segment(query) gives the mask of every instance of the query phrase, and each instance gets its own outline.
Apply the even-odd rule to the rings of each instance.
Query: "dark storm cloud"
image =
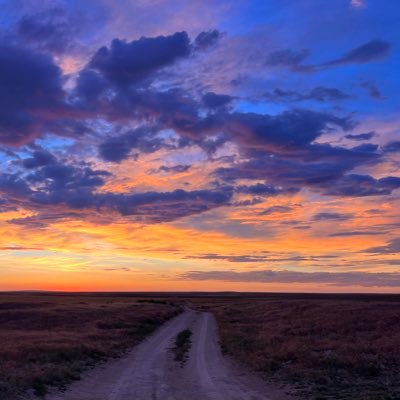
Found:
[[[337,168],[344,170],[349,170],[359,165],[368,164],[373,164],[380,161],[383,155],[378,150],[378,146],[373,144],[365,144],[350,148],[345,148],[323,144],[314,143],[298,149],[296,153],[283,153],[286,157],[290,157],[299,161],[310,162],[338,163]]]
[[[23,167],[29,169],[31,169],[46,165],[53,164],[56,162],[56,158],[50,153],[48,151],[42,150],[38,150],[33,152],[32,157],[24,159],[22,163]]]
[[[347,139],[359,141],[369,140],[376,136],[376,132],[372,131],[369,131],[371,132],[356,134],[349,134],[344,137]]]
[[[30,141],[42,132],[43,127],[64,108],[63,102],[62,78],[60,69],[54,64],[51,58],[45,55],[35,53],[29,49],[14,47],[6,45],[0,45],[0,143],[12,145],[19,145]]]
[[[4,173],[0,175],[0,194],[3,194],[8,200],[15,197],[19,198],[24,197],[30,195],[32,191],[27,183],[16,174],[10,174]]]
[[[65,10],[59,7],[55,7],[39,13],[37,14],[25,15],[18,21],[16,29],[18,34],[24,41],[29,43],[39,49],[48,51],[56,54],[65,52],[73,44],[73,34],[77,27],[68,17]]]
[[[4,174],[0,175],[0,190],[2,192],[9,196],[14,196],[17,203],[29,204],[33,209],[40,205],[50,205],[65,204],[73,208],[81,208],[93,205],[94,190],[104,185],[106,179],[112,175],[108,172],[103,170],[94,170],[89,166],[84,164],[76,166],[66,164],[56,160],[47,154],[45,156],[34,153],[32,158],[29,159],[28,166],[29,173],[26,175],[14,174],[16,175]]]
[[[103,185],[107,177],[112,175],[106,171],[100,170],[94,170],[87,166],[76,167],[59,163],[44,166],[38,169],[33,173],[27,176],[26,180],[35,188],[32,192],[29,199],[34,205],[50,205],[65,204],[72,208],[77,208],[77,209],[94,206],[95,190]]]
[[[393,153],[400,152],[400,141],[394,141],[387,144],[383,147],[383,151],[387,153]]]
[[[350,129],[353,125],[351,121],[347,118],[338,117],[330,114],[306,110],[290,110],[274,116],[251,113],[235,113],[230,116],[227,124],[231,130],[235,140],[247,147],[253,147],[271,151],[288,151],[300,148],[311,143],[325,132],[331,125],[340,127],[345,130]]]
[[[71,209],[80,210],[101,210],[114,211],[123,216],[132,216],[144,223],[152,223],[170,221],[186,216],[199,213],[225,205],[229,205],[233,192],[232,187],[223,187],[213,190],[201,190],[187,191],[179,189],[168,192],[114,193],[103,191],[97,192],[111,176],[109,172],[102,170],[95,170],[83,163],[75,166],[52,160],[52,162],[44,165],[40,162],[31,162],[37,165],[31,167],[30,173],[21,177],[16,174],[0,174],[0,194],[14,200],[15,204],[29,204],[32,209],[37,210],[38,216],[33,223],[42,225],[48,222],[46,215],[52,214],[53,206],[57,206],[58,215],[49,221],[59,218],[63,218],[68,215],[68,211],[61,213],[59,206],[65,206]],[[38,158],[32,157],[32,161]]]
[[[344,174],[359,165],[374,163],[378,160],[380,156],[373,152],[350,149],[338,148],[327,145],[307,145],[303,147],[290,149],[290,152],[286,151],[282,156],[274,156],[264,153],[256,154],[247,161],[237,163],[230,167],[224,167],[220,168],[215,171],[216,176],[227,181],[234,181],[240,179],[261,179],[266,180],[271,184],[297,187],[306,186],[314,186],[324,188],[333,182],[342,178]]]
[[[95,200],[99,207],[104,207],[118,212],[124,216],[134,216],[143,222],[151,223],[171,221],[183,217],[204,212],[208,210],[228,204],[232,196],[232,191],[228,189],[204,190],[187,191],[180,189],[169,192],[150,192],[130,194],[101,194],[95,196]]]
[[[361,45],[353,49],[346,53],[341,57],[321,64],[321,66],[334,66],[344,64],[353,64],[351,63],[359,64],[366,63],[384,58],[389,52],[391,48],[391,44],[384,40],[375,39]]]
[[[297,102],[311,100],[317,101],[319,102],[336,101],[349,99],[351,97],[342,91],[336,88],[325,87],[321,86],[317,86],[308,92],[304,93],[297,91],[290,91],[284,90],[277,88],[270,92],[264,94],[264,97],[268,100],[275,102]]]
[[[393,239],[385,245],[381,246],[373,247],[367,249],[364,251],[368,253],[383,254],[389,254],[400,253],[400,239]]]
[[[218,168],[215,172],[216,176],[227,181],[235,181],[241,179],[264,179],[279,184],[302,185],[330,181],[339,178],[343,172],[337,169],[336,165],[321,163],[306,164],[275,157],[260,157],[239,163],[231,167],[226,167]]]
[[[232,102],[234,98],[228,95],[221,94],[217,94],[213,92],[208,92],[202,97],[202,101],[205,106],[212,109],[213,108],[217,108],[225,106]]]
[[[196,102],[190,94],[179,89],[171,89],[163,91],[158,91],[154,89],[140,89],[132,87],[110,87],[101,74],[94,71],[84,71],[78,79],[78,84],[75,90],[75,106],[85,110],[94,115],[100,115],[112,122],[138,121],[152,125],[157,124],[160,129],[172,129],[181,136],[181,146],[188,145],[190,141],[204,142],[204,148],[221,144],[219,141],[213,144],[214,138],[205,142],[206,137],[210,132],[215,133],[216,127],[222,127],[225,116],[224,110],[211,114],[201,115],[202,104]]]
[[[348,220],[352,218],[352,214],[347,214],[332,212],[322,212],[315,214],[312,218],[312,220],[317,221],[343,221]]]
[[[178,32],[169,36],[160,36],[152,38],[143,37],[130,43],[119,39],[114,39],[111,44],[110,48],[104,46],[97,51],[92,58],[89,64],[89,68],[99,71],[111,82],[120,85],[128,85],[149,77],[149,75],[181,58],[189,55],[191,50],[189,38],[186,32]]]
[[[178,32],[172,35],[141,39],[130,42],[115,39],[110,46],[99,49],[86,67],[78,74],[77,85],[69,96],[70,108],[64,104],[63,79],[59,69],[50,58],[25,49],[5,48],[0,53],[0,142],[11,144],[26,143],[47,129],[56,134],[78,137],[87,133],[83,127],[90,125],[90,120],[99,118],[111,123],[140,122],[141,128],[106,137],[98,146],[99,157],[104,161],[117,162],[146,153],[152,153],[162,149],[172,150],[196,144],[211,156],[228,141],[238,145],[238,153],[246,159],[214,172],[218,178],[230,181],[242,179],[259,180],[265,182],[211,190],[132,193],[116,194],[99,191],[111,174],[105,171],[94,170],[87,164],[70,165],[61,163],[44,150],[38,150],[20,163],[24,168],[22,178],[12,174],[1,176],[0,189],[9,185],[9,195],[23,197],[34,205],[65,205],[77,209],[106,209],[137,217],[150,222],[171,220],[211,209],[218,206],[240,204],[232,202],[233,194],[256,196],[246,204],[257,204],[261,197],[295,193],[304,187],[312,187],[325,194],[353,196],[388,194],[398,187],[400,178],[390,177],[377,180],[367,176],[345,175],[357,166],[374,163],[381,158],[376,145],[368,144],[349,149],[314,143],[320,136],[335,129],[348,130],[355,125],[350,118],[337,116],[331,113],[295,109],[274,115],[234,112],[227,106],[235,99],[231,96],[209,92],[202,97],[178,88],[164,90],[143,83],[162,68],[173,65],[176,60],[191,54],[193,46],[185,32]],[[334,88],[316,87],[302,97],[322,101],[344,99],[345,94]],[[307,54],[283,52],[269,57],[270,65],[300,65]],[[157,172],[178,173],[187,171],[190,165],[160,166]],[[173,144],[158,133],[164,129],[173,129],[179,138]],[[47,32],[40,21],[30,22],[24,28],[36,29],[39,36]],[[202,40],[210,40],[216,35],[208,32]]]
[[[79,76],[76,92],[83,102],[83,108],[88,107],[107,116],[112,120],[119,120],[139,118],[156,121],[161,128],[174,129],[181,138],[181,145],[196,144],[203,148],[207,153],[212,154],[227,141],[233,141],[240,145],[240,151],[244,153],[261,150],[278,153],[285,152],[295,152],[299,147],[303,148],[327,131],[331,131],[334,126],[344,130],[351,129],[354,124],[349,117],[339,117],[332,114],[305,110],[290,110],[274,116],[264,114],[231,112],[224,107],[234,98],[229,96],[210,92],[204,95],[201,104],[178,88],[160,92],[153,89],[122,88],[112,87],[113,95],[105,94],[110,88],[104,78],[105,70],[99,69],[99,71],[83,71]],[[113,139],[101,146],[100,154],[105,160],[120,161],[129,155],[129,140],[125,137]],[[328,95],[333,96],[333,92],[326,88],[316,88],[312,95],[322,98]],[[201,112],[205,104],[211,111],[207,113]],[[313,147],[313,151],[319,150]]]
[[[133,130],[118,136],[112,137],[100,144],[99,149],[99,156],[105,161],[116,162],[120,162],[123,160],[128,158],[132,150],[134,149],[141,153],[152,153],[162,148],[172,148],[162,139],[155,136],[156,131],[152,128],[148,127],[144,127]]]
[[[266,180],[269,185],[274,185],[286,188],[293,188],[298,190],[304,187],[312,188],[326,195],[337,196],[352,196],[356,197],[382,195],[388,195],[400,187],[400,178],[388,176],[380,179],[376,179],[367,175],[347,174],[358,165],[372,164],[381,159],[380,155],[374,152],[375,147],[349,150],[322,145],[310,146],[304,154],[299,150],[292,156],[281,157],[266,155],[259,155],[247,161],[237,163],[230,167],[219,168],[213,173],[219,178],[228,182],[232,182],[242,179],[249,179]]]
[[[194,281],[215,280],[230,282],[249,282],[272,283],[313,283],[326,284],[334,286],[351,286],[356,285],[366,287],[400,287],[400,274],[396,273],[378,273],[356,272],[344,272],[340,273],[322,272],[303,272],[284,270],[259,270],[255,271],[240,272],[236,271],[190,271],[181,275],[181,279]]]
[[[199,49],[204,49],[213,46],[221,39],[222,35],[222,33],[216,29],[212,30],[211,30],[199,33],[194,42],[195,47]]]
[[[370,143],[363,143],[365,144],[361,144],[352,148],[353,151],[357,152],[366,153],[370,153],[377,154],[377,151],[379,147],[378,145]]]
[[[87,105],[92,103],[99,98],[99,96],[105,92],[109,87],[108,83],[101,73],[93,70],[83,69],[79,74],[77,81],[76,91],[78,95]]]

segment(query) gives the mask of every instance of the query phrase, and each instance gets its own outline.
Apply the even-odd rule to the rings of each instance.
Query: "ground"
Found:
[[[217,318],[222,347],[225,352],[236,358],[267,379],[287,383],[294,386],[296,395],[305,399],[387,400],[400,398],[400,296],[392,295],[311,295],[278,294],[258,296],[237,296],[209,299],[207,303],[193,299],[204,310],[211,311]]]
[[[75,295],[59,294],[0,294],[0,380],[0,399],[12,400],[25,392],[32,392],[40,396],[45,395],[49,387],[56,386],[61,387],[73,380],[79,379],[82,371],[111,357],[117,356],[138,343],[167,320],[181,311],[180,307],[169,301],[127,297],[122,295],[88,294]]]
[[[8,293],[0,295],[0,399],[12,400],[22,393],[35,393],[41,396],[85,375],[92,365],[109,365],[104,361],[127,351],[185,308],[194,313],[181,324],[177,324],[160,348],[167,366],[173,359],[172,349],[179,333],[186,329],[192,331],[191,344],[182,370],[168,367],[168,382],[181,374],[180,382],[204,382],[215,382],[213,390],[221,390],[222,382],[232,382],[232,376],[240,376],[233,367],[227,367],[225,376],[208,366],[214,364],[221,365],[225,362],[218,356],[217,331],[219,336],[221,349],[228,358],[235,359],[256,377],[264,378],[269,397],[274,398],[273,388],[284,386],[293,398],[316,399],[389,400],[400,399],[400,295],[330,295],[205,293],[93,294]],[[217,358],[208,363],[201,353],[208,354],[213,347]],[[143,379],[154,369],[149,363],[147,371],[143,366]],[[120,372],[110,384],[114,384],[124,374],[122,365]],[[210,343],[201,339],[209,329]],[[144,359],[148,359],[151,346],[144,350]],[[182,387],[181,395],[192,387]],[[194,375],[187,380],[188,368]],[[231,400],[238,389],[225,399]],[[136,356],[131,356],[132,363],[137,363]],[[226,386],[221,393],[230,393]],[[249,387],[244,381],[242,388]],[[215,334],[212,326],[216,323]]]

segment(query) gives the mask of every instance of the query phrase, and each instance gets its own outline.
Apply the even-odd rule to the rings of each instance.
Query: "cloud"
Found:
[[[153,127],[149,127],[145,126],[145,127],[138,128],[127,132],[121,135],[112,137],[109,138],[99,145],[99,155],[104,161],[115,162],[117,163],[128,158],[130,156],[131,150],[135,149],[140,153],[152,153],[162,148],[171,148],[172,146],[166,142],[166,140],[156,136],[157,130]]]
[[[234,148],[238,154],[214,172],[214,176],[225,182],[215,189],[135,193],[108,193],[102,188],[112,175],[83,161],[74,165],[66,156],[62,163],[46,150],[36,147],[31,156],[13,164],[14,173],[1,175],[1,188],[14,198],[20,196],[34,211],[38,207],[64,205],[73,209],[107,209],[125,216],[134,216],[147,221],[166,221],[225,205],[249,205],[261,202],[262,197],[296,193],[303,188],[310,188],[326,195],[358,196],[387,195],[399,187],[399,177],[388,177],[379,179],[349,173],[356,167],[373,165],[382,159],[381,149],[371,143],[349,149],[316,142],[322,135],[339,130],[347,131],[355,127],[351,117],[325,112],[295,109],[273,114],[235,111],[230,105],[236,98],[230,95],[214,93],[207,84],[192,90],[166,82],[150,81],[162,68],[174,65],[176,61],[191,55],[195,47],[213,45],[220,33],[216,31],[204,32],[192,43],[184,31],[171,35],[127,41],[115,39],[109,47],[102,47],[93,56],[86,67],[77,74],[76,88],[67,87],[68,100],[63,89],[65,78],[50,57],[20,48],[0,52],[0,87],[5,89],[0,96],[0,142],[14,145],[27,143],[43,133],[73,137],[78,141],[83,134],[97,148],[100,161],[120,162],[130,157],[137,158],[141,153],[150,154],[161,149],[174,150],[196,145],[211,156],[224,146]],[[276,96],[297,101],[308,100],[324,101],[345,99],[348,95],[336,88],[317,86],[305,93],[295,91],[275,92]],[[307,56],[307,51],[293,52],[286,50],[269,55],[267,63],[272,66],[299,66]],[[31,29],[34,35],[45,35],[58,27],[47,27],[40,21],[27,16],[24,23],[26,33]],[[148,173],[179,173],[188,171],[190,164],[161,165]],[[348,52],[347,59],[360,59],[364,50]],[[354,140],[368,140],[366,134],[345,136]],[[167,139],[163,132],[173,130],[174,140]],[[263,214],[286,211],[272,207]],[[232,201],[233,196],[243,194],[254,198],[242,200],[243,195]],[[384,149],[388,152],[397,146],[392,145]],[[242,179],[259,182],[237,182]],[[133,130],[129,126],[141,126]]]
[[[12,198],[16,206],[22,205],[31,209],[31,210],[41,212],[44,206],[48,207],[44,212],[50,212],[50,207],[58,205],[65,205],[74,209],[80,209],[93,207],[97,207],[97,195],[95,191],[102,186],[111,175],[110,173],[104,170],[97,170],[93,169],[87,164],[83,162],[75,166],[56,160],[46,154],[45,159],[38,157],[34,153],[33,157],[29,159],[27,173],[0,174],[0,193],[3,193],[8,199]]]
[[[264,96],[267,99],[274,102],[295,102],[306,101],[311,100],[320,102],[335,101],[345,100],[351,97],[342,91],[336,88],[325,87],[321,86],[317,86],[308,92],[303,93],[296,91],[288,91],[277,88],[270,92],[265,93]]]
[[[6,195],[8,201],[15,198],[23,198],[30,195],[32,191],[27,183],[16,174],[4,173],[0,175],[0,194]]]
[[[228,189],[222,189],[216,190],[203,190],[187,191],[179,189],[169,192],[149,192],[130,194],[101,194],[95,196],[95,200],[98,206],[118,211],[122,216],[136,216],[138,220],[144,223],[156,223],[172,221],[182,217],[200,213],[228,204],[232,196],[232,191]]]
[[[207,189],[188,191],[178,189],[167,192],[158,192],[154,191],[131,193],[115,193],[99,190],[111,176],[109,172],[102,170],[95,170],[84,164],[75,166],[58,162],[37,166],[27,175],[20,177],[16,174],[0,174],[0,193],[13,200],[15,205],[21,204],[28,205],[32,210],[36,210],[39,214],[34,223],[39,219],[41,224],[46,221],[46,215],[50,215],[53,209],[60,210],[60,206],[68,207],[56,219],[68,215],[68,209],[79,210],[90,210],[116,212],[123,216],[131,216],[143,223],[157,223],[171,221],[186,216],[201,213],[220,206],[229,205],[234,190],[229,187],[221,187],[215,190]],[[44,218],[39,217],[44,213]],[[73,218],[79,218],[78,214]],[[30,222],[24,219],[24,223]]]
[[[392,46],[390,42],[380,39],[373,39],[349,51],[342,56],[341,57],[318,64],[312,65],[313,64],[307,65],[303,63],[310,53],[309,50],[300,50],[300,51],[288,49],[280,50],[271,53],[267,56],[266,65],[272,67],[285,67],[295,72],[305,73],[308,72],[314,72],[319,69],[324,68],[348,64],[363,64],[379,60],[388,55]],[[376,98],[380,95],[379,91],[374,88],[372,84],[367,84],[366,88],[369,90],[371,96]],[[320,92],[320,95],[327,95],[327,93]],[[296,97],[296,93],[291,95]]]
[[[299,189],[306,187],[317,189],[325,193],[334,192],[336,188],[343,193],[347,191],[367,195],[367,185],[370,195],[380,193],[387,194],[396,188],[397,184],[396,178],[385,180],[376,180],[368,176],[346,175],[346,173],[359,165],[374,163],[381,157],[373,152],[360,149],[350,149],[337,148],[326,145],[307,145],[303,148],[292,148],[293,153],[288,151],[281,156],[264,155],[261,151],[259,155],[250,153],[253,157],[245,161],[239,162],[229,167],[222,167],[215,170],[214,175],[227,182],[232,182],[242,179],[249,179],[266,180],[270,186],[279,186],[285,188]],[[365,182],[363,186],[357,187],[357,183]]]
[[[347,118],[338,117],[327,113],[305,110],[291,110],[272,116],[264,114],[248,113],[233,113],[227,120],[227,125],[231,132],[231,134],[237,142],[246,147],[252,147],[274,152],[285,152],[298,149],[309,144],[324,133],[332,124],[346,130],[352,128],[352,122]]]
[[[228,262],[237,263],[247,263],[262,262],[267,260],[268,259],[264,256],[252,255],[224,255],[213,253],[207,253],[209,254],[205,254],[194,256],[190,256],[184,257],[190,259],[213,260],[223,260]]]
[[[33,206],[38,205],[45,205],[49,206],[61,204],[65,204],[69,207],[77,209],[89,208],[94,206],[94,200],[96,196],[93,191],[104,185],[106,179],[112,175],[108,172],[103,170],[94,170],[87,166],[77,167],[60,163],[56,163],[41,167],[31,174],[26,177],[26,181],[30,183],[34,188],[31,192],[29,199]]]
[[[33,152],[32,157],[24,159],[22,163],[23,167],[29,169],[37,168],[38,167],[52,164],[56,163],[56,159],[52,154],[47,151],[43,150],[37,150]]]
[[[383,246],[372,247],[365,250],[365,252],[369,253],[382,254],[391,254],[400,253],[400,239],[393,239],[385,245]]]
[[[148,172],[152,174],[159,173],[175,173],[173,174],[179,173],[183,173],[188,171],[191,167],[191,165],[187,165],[177,164],[179,165],[169,166],[162,165],[157,169],[153,169],[149,171]]]
[[[273,196],[285,193],[286,194],[295,194],[298,190],[294,188],[283,189],[282,187],[278,187],[259,183],[252,185],[241,185],[235,188],[238,193],[253,195],[264,196]]]
[[[355,197],[372,196],[389,195],[395,190],[400,188],[400,177],[394,177],[390,176],[379,179],[376,179],[370,176],[364,175],[351,174],[343,177],[336,181],[334,185],[325,189],[324,193],[333,196],[346,196]]]
[[[384,99],[384,97],[378,87],[374,84],[370,82],[363,82],[360,86],[366,90],[371,98],[376,100],[380,100]]]
[[[376,136],[376,132],[372,131],[369,131],[371,132],[356,134],[349,134],[344,137],[347,139],[359,141],[369,140]]]
[[[169,36],[160,36],[152,38],[143,37],[130,43],[119,39],[114,39],[111,44],[110,48],[104,46],[96,52],[89,63],[88,67],[100,72],[111,82],[118,85],[127,85],[138,82],[149,77],[153,73],[164,67],[170,65],[178,59],[189,55],[191,51],[190,41],[186,32],[178,32]]]
[[[5,247],[0,247],[0,251],[40,251],[45,250],[44,248],[36,247],[32,247],[14,246],[7,246]]]
[[[51,58],[45,55],[36,53],[26,48],[4,45],[0,45],[0,143],[11,145],[21,145],[29,142],[42,133],[47,123],[61,114],[66,107],[63,103],[64,97],[62,86],[62,75],[60,70],[53,62]]]
[[[282,206],[276,205],[278,206],[273,206],[269,207],[263,211],[258,214],[263,216],[265,215],[269,215],[279,213],[285,213],[289,212],[293,210],[293,208],[289,206]]]
[[[211,30],[199,33],[197,37],[195,38],[194,45],[197,49],[205,49],[214,46],[220,40],[223,35],[221,32],[216,29],[212,30]]]
[[[84,69],[79,73],[75,90],[77,95],[80,99],[84,101],[85,106],[87,106],[95,101],[109,88],[109,84],[102,74],[97,71],[92,70],[88,69]]]
[[[217,94],[213,92],[208,92],[202,97],[202,101],[205,106],[212,109],[214,108],[218,108],[223,107],[227,105],[232,102],[234,98],[228,95],[218,94]]]
[[[237,143],[241,143],[240,150],[246,160],[233,163],[229,166],[217,168],[213,173],[216,177],[230,183],[242,179],[264,180],[271,186],[278,186],[300,190],[302,188],[308,187],[330,196],[352,196],[356,197],[382,195],[388,195],[399,188],[400,178],[395,176],[389,176],[377,179],[370,176],[351,173],[358,166],[374,165],[383,159],[384,153],[375,144],[364,144],[351,148],[334,147],[328,144],[321,144],[313,142],[325,129],[329,116],[324,120],[324,115],[309,115],[303,120],[300,114],[286,119],[284,114],[272,118],[272,124],[269,116],[250,115],[240,119],[241,125],[233,126],[232,132]],[[347,121],[338,122],[346,127]]]
[[[390,142],[384,146],[383,147],[383,151],[387,153],[393,153],[400,152],[400,141],[393,141],[391,142]]]
[[[369,236],[382,235],[386,233],[386,231],[370,230],[361,231],[357,230],[359,231],[353,231],[335,232],[328,235],[330,237],[342,237],[361,236]]]
[[[359,46],[353,49],[346,53],[341,57],[321,64],[321,66],[334,66],[346,64],[360,64],[367,63],[373,61],[379,60],[387,56],[391,48],[391,44],[387,41],[378,39],[374,39]]]
[[[276,67],[285,67],[293,70],[299,72],[303,72],[308,70],[308,68],[302,65],[303,61],[309,56],[309,50],[304,49],[300,50],[282,49],[284,50],[278,50],[271,53],[267,56],[265,63],[267,66]]]
[[[340,273],[330,272],[303,272],[284,270],[264,270],[240,272],[238,271],[228,271],[190,271],[181,275],[180,278],[184,280],[199,281],[211,280],[215,281],[238,282],[278,283],[283,283],[287,284],[296,283],[300,283],[325,284],[333,286],[342,286],[385,287],[400,287],[400,273],[378,273],[356,272],[344,272]]]
[[[18,35],[26,42],[43,51],[48,51],[55,54],[60,54],[65,52],[72,46],[74,42],[73,38],[74,34],[79,28],[78,24],[74,23],[63,8],[59,7],[54,7],[35,14],[23,15],[18,22],[16,27]]]
[[[348,214],[333,212],[322,212],[315,214],[312,218],[313,221],[343,221],[351,219],[353,217],[352,214]]]

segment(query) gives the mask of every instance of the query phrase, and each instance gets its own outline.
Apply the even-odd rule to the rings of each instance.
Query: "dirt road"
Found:
[[[179,316],[168,322],[154,334],[121,359],[111,361],[94,369],[85,375],[82,380],[72,384],[67,392],[47,396],[45,400],[268,400],[283,399],[279,393],[274,393],[262,382],[255,377],[245,372],[221,354],[218,343],[215,319],[211,314],[187,310]],[[184,329],[191,329],[193,333],[192,344],[187,362],[182,366],[174,359],[171,351],[176,335]]]

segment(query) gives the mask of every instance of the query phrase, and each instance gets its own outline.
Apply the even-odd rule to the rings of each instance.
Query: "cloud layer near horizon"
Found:
[[[231,282],[254,282],[277,283],[284,283],[288,284],[295,283],[299,283],[326,284],[336,286],[387,287],[400,287],[400,273],[377,273],[355,272],[334,273],[328,272],[300,272],[284,270],[258,270],[256,271],[241,272],[229,271],[190,271],[182,275],[183,279],[196,281],[207,280],[217,280]]]

